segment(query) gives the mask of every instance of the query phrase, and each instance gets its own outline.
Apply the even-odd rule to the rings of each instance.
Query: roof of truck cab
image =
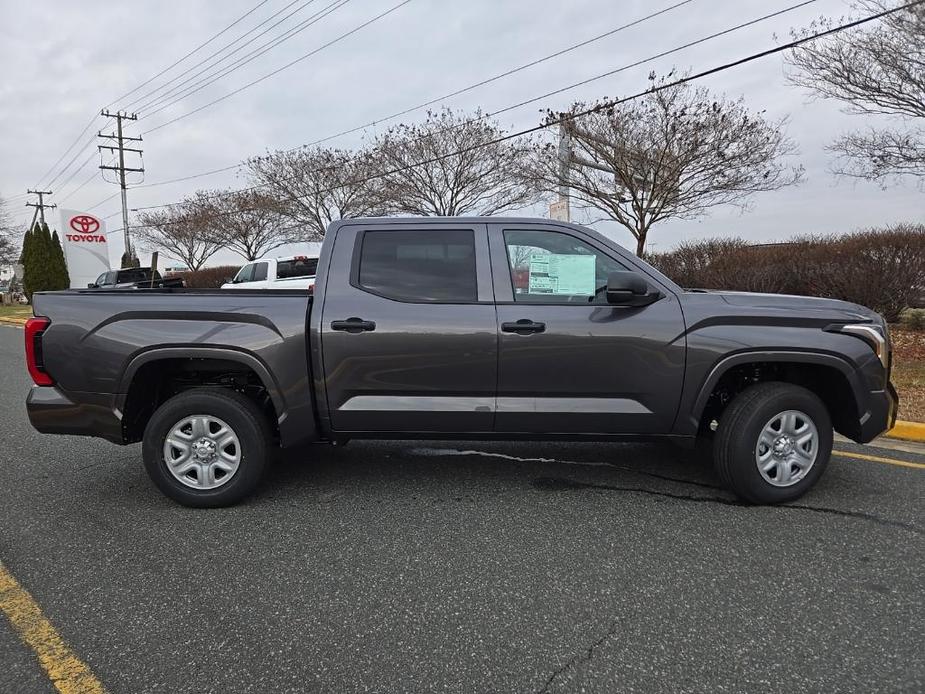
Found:
[[[566,226],[581,227],[581,225],[571,222],[566,222],[540,217],[473,216],[472,216],[430,216],[426,217],[366,217],[343,219],[334,221],[330,224],[330,228],[355,224],[400,225],[417,224],[453,224],[466,223],[477,224],[498,223],[509,224],[513,223],[544,224],[553,224]]]

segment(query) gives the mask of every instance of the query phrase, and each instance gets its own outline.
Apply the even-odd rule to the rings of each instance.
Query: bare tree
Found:
[[[530,173],[551,193],[564,184],[579,207],[595,208],[627,228],[637,241],[636,254],[643,255],[651,226],[669,218],[694,219],[704,216],[714,206],[730,204],[745,207],[750,194],[774,190],[799,182],[803,169],[787,167],[780,159],[796,150],[784,133],[785,120],[767,121],[761,112],[749,112],[741,100],[729,101],[713,96],[705,89],[684,85],[666,86],[668,78],[657,80],[654,74],[649,76],[654,88],[644,96],[578,117],[594,105],[576,103],[568,114],[548,114],[547,123],[563,122],[570,141],[568,166],[560,168],[555,145],[549,144],[539,150]]]
[[[302,241],[317,241],[322,239],[329,224],[338,219],[380,215],[383,211],[377,189],[378,181],[371,178],[370,155],[365,151],[356,152],[317,147],[290,151],[279,151],[260,157],[251,158],[246,163],[254,180],[266,193],[280,200],[281,213],[290,220],[303,226]]]
[[[169,255],[185,263],[188,268],[195,271],[200,269],[208,259],[224,246],[222,240],[213,235],[207,208],[193,200],[187,199],[178,204],[162,210],[140,214],[138,218],[138,226],[133,227],[133,232],[147,250],[163,250]]]
[[[837,174],[884,182],[892,178],[911,175],[920,178],[920,183],[925,186],[925,67],[925,5],[919,4],[888,15],[875,24],[867,25],[804,44],[789,55],[788,62],[797,70],[788,76],[791,82],[825,98],[835,99],[845,103],[847,112],[862,115],[884,115],[897,117],[903,124],[895,129],[869,129],[844,135],[833,142],[829,149],[838,155],[833,167]],[[901,4],[895,0],[860,0],[853,6],[868,15],[894,8]],[[794,33],[798,37],[833,27],[832,20],[821,19],[802,32]]]
[[[391,212],[424,215],[452,216],[468,214],[488,215],[525,207],[540,197],[534,183],[521,175],[528,163],[532,147],[527,140],[496,141],[504,134],[496,122],[485,119],[480,112],[468,115],[446,109],[438,113],[429,112],[424,122],[413,125],[403,124],[393,127],[374,141],[373,149],[385,205]]]
[[[244,190],[240,191],[197,192],[188,203],[197,209],[208,229],[208,235],[215,242],[233,251],[249,261],[262,257],[270,251],[283,245],[308,240],[298,228],[287,223],[283,214],[284,207],[275,197],[258,190]]]
[[[7,205],[6,200],[0,195],[0,265],[6,265],[14,263],[18,259],[17,231],[15,226],[12,221]]]

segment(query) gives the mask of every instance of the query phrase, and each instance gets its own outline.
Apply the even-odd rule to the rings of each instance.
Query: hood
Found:
[[[855,303],[827,298],[792,295],[727,291],[695,290],[689,293],[694,295],[709,296],[721,301],[730,306],[745,309],[765,310],[775,313],[779,312],[796,313],[807,317],[820,318],[828,318],[839,321],[870,321],[882,324],[882,319],[875,311]]]

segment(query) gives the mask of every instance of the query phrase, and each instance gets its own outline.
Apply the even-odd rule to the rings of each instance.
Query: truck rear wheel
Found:
[[[787,502],[799,498],[814,485],[824,472],[830,458],[833,438],[831,419],[823,402],[811,391],[791,383],[771,382],[754,385],[740,393],[727,408],[720,419],[714,446],[714,466],[720,478],[737,496],[749,502],[768,504]]]
[[[167,496],[185,506],[206,508],[233,505],[253,491],[261,479],[272,443],[269,425],[265,416],[253,401],[234,391],[202,388],[183,392],[163,403],[154,413],[146,426],[143,438],[143,454],[146,470],[154,484]]]

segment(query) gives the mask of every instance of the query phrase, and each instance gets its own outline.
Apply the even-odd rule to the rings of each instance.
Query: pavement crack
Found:
[[[533,479],[533,487],[546,491],[562,491],[572,489],[595,489],[642,494],[696,503],[708,503],[747,508],[756,508],[756,505],[725,497],[713,496],[699,496],[638,487],[613,485],[584,482],[562,478],[551,478],[546,477]],[[792,509],[864,520],[888,527],[898,527],[918,535],[922,532],[912,524],[885,518],[864,512],[801,504],[782,504],[775,506],[763,506],[762,508]]]
[[[548,692],[550,687],[558,677],[579,664],[589,662],[593,656],[595,650],[599,647],[607,640],[616,634],[618,626],[616,620],[605,633],[595,641],[588,646],[577,653],[565,663],[550,674],[543,686],[538,692],[538,694],[543,694]]]

